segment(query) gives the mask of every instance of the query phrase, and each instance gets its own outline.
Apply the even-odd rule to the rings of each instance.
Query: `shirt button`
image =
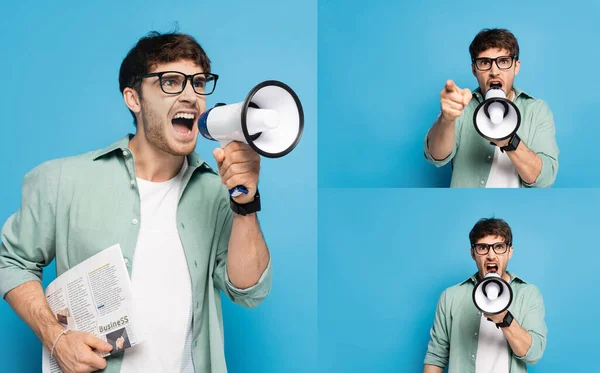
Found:
[[[125,156],[128,156],[129,155],[129,151],[128,150],[124,150],[122,154]]]
[[[482,179],[480,182],[481,185],[484,185],[485,183],[484,179],[483,181]]]
[[[134,218],[132,221],[133,226],[134,225],[138,224],[138,219]]]
[[[132,179],[130,182],[130,183],[133,187],[135,184],[135,180]]]
[[[472,355],[473,360],[475,357],[475,355]]]
[[[487,158],[489,160],[492,158],[491,155],[488,155]]]
[[[129,260],[126,258],[124,258],[125,265],[128,266],[129,264]]]
[[[476,337],[478,333],[476,332],[474,334]]]

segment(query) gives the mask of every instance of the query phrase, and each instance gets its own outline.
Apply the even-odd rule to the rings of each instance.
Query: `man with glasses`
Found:
[[[194,152],[198,135],[197,119],[206,108],[206,97],[214,91],[218,76],[210,71],[210,61],[201,46],[191,36],[177,33],[161,34],[154,32],[139,40],[122,62],[119,77],[120,90],[133,118],[136,131],[104,149],[73,157],[46,162],[29,173],[24,180],[22,206],[3,226],[0,249],[0,293],[54,355],[64,372],[89,372],[101,369],[108,373],[153,372],[226,372],[220,291],[224,292],[232,301],[247,307],[256,307],[271,291],[270,256],[255,214],[260,208],[257,186],[261,159],[247,144],[235,142],[213,152],[219,168],[218,174]],[[58,275],[115,243],[120,244],[133,287],[136,322],[146,335],[146,340],[121,354],[104,359],[94,352],[110,352],[113,346],[89,333],[63,330],[50,310],[40,283],[42,268],[55,258]],[[231,199],[228,189],[238,185],[244,185],[249,192]]]
[[[511,229],[507,223],[499,218],[479,219],[469,234],[471,245],[471,257],[475,261],[478,271],[468,279],[459,284],[446,289],[442,294],[439,300],[424,363],[424,373],[442,373],[447,366],[449,373],[473,372],[478,373],[518,373],[527,371],[527,364],[534,364],[541,359],[545,348],[547,331],[544,319],[545,310],[541,294],[537,288],[506,269],[513,254],[513,239]],[[474,286],[490,272],[495,272],[511,286],[513,293],[513,301],[507,310],[495,315],[480,313],[474,304],[472,296]]]
[[[554,183],[558,169],[558,148],[555,138],[555,127],[552,113],[545,102],[530,95],[514,85],[514,80],[520,69],[519,50],[518,42],[512,33],[504,29],[483,29],[474,39],[469,48],[472,62],[472,73],[476,77],[479,87],[471,93],[470,89],[460,89],[452,80],[448,80],[440,94],[441,112],[426,136],[423,153],[429,162],[440,167],[452,161],[452,172],[451,187],[549,187]],[[473,114],[489,89],[498,85],[521,112],[521,124],[516,134],[506,140],[490,142],[478,134],[473,124]]]

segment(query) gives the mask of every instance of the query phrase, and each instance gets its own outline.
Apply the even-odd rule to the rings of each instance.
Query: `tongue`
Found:
[[[173,123],[173,127],[175,131],[176,132],[180,134],[187,134],[189,130],[188,127],[183,124],[179,123]]]

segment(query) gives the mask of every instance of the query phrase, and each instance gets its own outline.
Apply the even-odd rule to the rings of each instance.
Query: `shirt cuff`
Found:
[[[228,291],[235,301],[243,301],[244,305],[250,307],[254,307],[264,299],[270,293],[272,281],[272,275],[271,258],[269,258],[268,264],[256,284],[248,288],[244,289],[239,288],[232,284],[228,276],[227,270],[225,270],[225,283]],[[247,302],[253,300],[255,302]]]
[[[429,132],[428,132],[425,137],[424,146],[424,155],[425,157],[429,162],[437,167],[441,167],[445,165],[451,161],[455,154],[456,150],[454,148],[452,151],[450,155],[444,159],[442,160],[437,160],[433,158],[429,151],[428,146],[428,136]]]

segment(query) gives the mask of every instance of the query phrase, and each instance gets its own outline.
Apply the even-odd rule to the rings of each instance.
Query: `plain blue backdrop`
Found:
[[[540,190],[535,193],[518,190],[356,189],[319,189],[319,301],[319,363],[323,372],[421,372],[438,299],[443,289],[461,282],[478,270],[470,255],[468,234],[478,219],[493,216],[507,220],[513,231],[514,252],[507,269],[539,288],[544,298],[548,333],[545,353],[540,362],[529,369],[533,373],[591,372],[589,356],[597,355],[599,326],[596,318],[599,306],[596,265],[600,260],[596,242],[597,222],[597,207],[600,203],[600,191],[591,189],[573,190],[562,189]]]
[[[598,33],[597,24],[600,13],[600,2],[593,0],[575,1],[552,5],[542,0],[524,1],[511,0],[496,2],[458,0],[454,1],[365,1],[321,0],[318,7],[319,157],[319,187],[446,187],[450,185],[451,165],[439,169],[428,163],[423,156],[424,137],[440,111],[439,94],[447,79],[452,79],[462,88],[476,89],[477,83],[471,72],[468,48],[475,35],[483,28],[506,27],[516,35],[520,46],[521,70],[514,83],[533,96],[545,100],[554,114],[557,140],[560,151],[556,187],[600,187],[600,174],[595,158],[588,155],[595,147],[600,128],[597,124],[597,110],[600,105],[600,94],[594,82],[596,61],[600,59],[600,49],[596,47]]]
[[[152,0],[87,2],[62,0],[49,2],[22,0],[2,3],[0,29],[2,88],[0,92],[1,128],[0,167],[2,174],[0,209],[0,225],[19,207],[22,179],[25,173],[46,160],[82,153],[107,146],[134,129],[131,116],[123,103],[118,87],[118,73],[121,61],[137,40],[151,30],[170,31],[178,24],[181,32],[190,33],[202,44],[212,61],[213,71],[221,76],[216,91],[208,100],[208,104],[241,102],[253,86],[266,79],[277,79],[289,84],[301,98],[305,113],[305,130],[302,140],[293,152],[281,159],[263,159],[260,185],[264,210],[258,215],[273,257],[274,281],[272,293],[258,309],[248,310],[224,300],[225,345],[229,372],[306,372],[315,370],[317,357],[316,344],[316,210],[317,196],[316,145],[317,1],[182,1],[176,2]],[[0,372],[34,372],[40,370],[41,346],[34,335],[3,300],[0,304]],[[197,149],[200,155],[215,166],[211,150],[219,144],[199,139]],[[53,264],[45,270],[45,285],[56,276]],[[293,194],[282,180],[295,186]]]

